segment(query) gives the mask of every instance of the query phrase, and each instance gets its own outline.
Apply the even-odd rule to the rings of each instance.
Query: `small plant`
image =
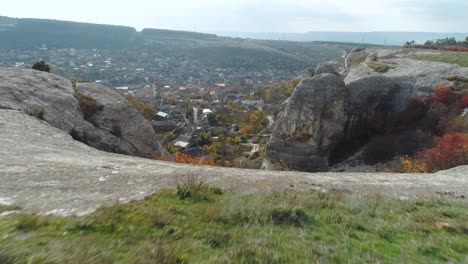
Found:
[[[44,108],[40,107],[36,108],[33,111],[29,112],[29,116],[30,115],[37,118],[37,119],[44,120],[44,116],[45,112]]]
[[[271,211],[270,216],[274,224],[280,225],[285,224],[299,226],[309,221],[309,217],[308,216],[305,212],[304,210],[298,208],[294,209],[288,208],[285,209],[281,208],[276,208]]]
[[[94,98],[90,96],[77,91],[75,91],[74,96],[78,103],[83,113],[83,116],[85,120],[90,121],[92,117],[104,108],[103,106],[98,104]]]
[[[401,168],[401,172],[406,173],[426,173],[427,171],[427,169],[424,163],[420,162],[422,161],[415,160],[407,156],[400,158]]]
[[[368,66],[376,72],[381,73],[386,73],[391,68],[388,65],[379,63],[371,62],[372,63],[368,63]]]
[[[12,205],[4,205],[0,204],[0,213],[11,211],[16,211],[21,209],[20,207]]]
[[[42,60],[35,62],[32,67],[32,69],[45,72],[49,72],[49,74],[51,69],[50,65],[49,65]]]
[[[371,60],[374,62],[377,62],[378,60],[378,54],[376,53],[375,52],[372,56]]]
[[[216,195],[222,195],[223,193],[222,189],[215,187],[211,187],[205,184],[204,182],[196,180],[194,176],[188,176],[186,181],[181,185],[177,185],[176,193],[177,197],[181,200],[185,200],[190,199],[196,201],[212,201],[211,196]]]

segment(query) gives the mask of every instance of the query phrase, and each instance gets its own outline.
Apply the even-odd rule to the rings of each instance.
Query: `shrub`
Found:
[[[468,95],[464,95],[461,100],[461,107],[464,108],[468,108]]]
[[[415,159],[403,158],[402,161],[402,171],[411,173],[426,172],[434,173],[438,171],[452,168],[458,166],[468,164],[468,134],[455,133],[453,134],[449,134],[437,140],[437,146],[419,153]]]
[[[145,119],[149,120],[153,120],[158,111],[153,107],[140,100],[137,99],[130,95],[123,95],[137,110],[137,111],[141,113]]]
[[[215,165],[213,159],[210,157],[196,157],[194,158],[189,155],[179,152],[174,154],[174,161],[177,163],[183,163],[195,165],[208,165],[213,166]]]
[[[423,162],[426,166],[429,172],[434,172],[459,166],[468,164],[468,134],[455,133],[453,134],[445,135],[445,136],[437,140],[437,146],[434,148],[425,151],[422,155]]]
[[[285,208],[287,209],[279,208],[275,208],[277,209],[273,209],[270,213],[270,216],[273,223],[278,225],[285,224],[299,226],[307,222],[308,222],[309,218],[307,214],[301,209],[297,209]]]
[[[205,184],[201,181],[197,181],[194,177],[189,176],[185,182],[181,185],[177,184],[176,194],[179,199],[182,200],[190,199],[196,201],[211,201],[211,197],[214,195],[222,195],[223,191],[219,188],[215,187],[211,187]]]
[[[79,105],[83,113],[84,119],[88,121],[90,121],[93,116],[100,111],[102,111],[103,107],[102,105],[98,105],[98,104],[95,99],[90,96],[84,94],[79,92],[75,91],[74,96],[78,102]]]
[[[391,68],[388,65],[379,63],[371,62],[372,63],[368,63],[368,66],[375,71],[381,73],[386,73]]]
[[[37,108],[32,111],[28,112],[29,115],[38,118],[36,119],[44,120],[44,116],[45,112],[44,108],[40,107]]]
[[[427,171],[425,164],[420,161],[413,159],[407,156],[400,158],[401,168],[401,172],[406,173],[426,173]]]
[[[47,64],[42,60],[35,62],[32,67],[32,69],[40,71],[49,72],[49,74],[51,69],[50,65]]]
[[[468,133],[468,116],[460,116],[450,121],[450,122],[447,126],[447,127],[446,131],[449,133]]]
[[[438,84],[434,86],[435,93],[430,99],[431,102],[438,102],[446,104],[453,102],[456,97],[455,93],[452,90],[452,89],[447,86],[443,84]]]

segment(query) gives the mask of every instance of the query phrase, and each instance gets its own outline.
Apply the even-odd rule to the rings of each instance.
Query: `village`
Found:
[[[44,60],[51,63],[53,73],[78,80],[99,83],[113,88],[127,97],[131,101],[141,104],[146,118],[151,121],[160,141],[171,154],[183,154],[182,158],[191,158],[191,162],[222,166],[258,169],[262,166],[264,148],[271,134],[273,118],[278,105],[282,101],[268,98],[265,91],[278,83],[291,77],[291,73],[274,72],[270,69],[251,71],[237,67],[229,68],[213,68],[197,65],[196,61],[160,57],[139,51],[124,50],[120,51],[94,49],[90,50],[62,49],[56,50],[43,47],[29,51],[1,50],[0,55],[1,66],[13,66],[19,68],[29,68],[33,61]]]

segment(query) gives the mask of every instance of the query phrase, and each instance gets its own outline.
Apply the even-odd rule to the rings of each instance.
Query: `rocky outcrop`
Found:
[[[33,70],[23,69],[0,68],[0,108],[19,110],[43,120],[55,127],[67,132],[75,139],[101,150],[123,154],[149,158],[167,154],[156,139],[154,130],[149,122],[143,118],[135,108],[124,98],[107,87],[95,84],[78,84],[75,88],[69,80],[55,75]]]
[[[263,193],[304,192],[315,190],[335,192],[339,191],[361,195],[377,195],[404,199],[419,198],[435,198],[446,195],[452,198],[468,197],[468,180],[466,176],[467,166],[432,175],[428,174],[415,175],[380,173],[320,173],[314,174],[295,172],[261,171],[189,165],[164,162],[103,152],[76,141],[67,133],[21,111],[0,109],[0,203],[18,207],[24,212],[62,215],[87,214],[99,207],[141,199],[158,191],[175,187],[191,177],[196,180],[242,195]]]
[[[406,135],[421,134],[421,131],[403,131],[411,126],[412,118],[421,118],[416,111],[413,117],[406,114],[410,101],[415,98],[432,94],[434,85],[443,82],[450,83],[446,78],[452,75],[468,76],[468,68],[442,63],[414,60],[410,58],[414,53],[401,50],[380,50],[358,49],[351,52],[345,60],[347,73],[339,73],[334,65],[325,63],[318,65],[313,72],[313,78],[306,77],[296,88],[291,97],[283,105],[277,118],[276,127],[266,148],[267,168],[307,171],[311,172],[326,171],[332,157],[341,156],[342,148],[349,143],[352,147],[363,148],[361,141],[365,141],[378,134],[395,133],[396,137]],[[376,60],[380,63],[389,65],[389,71],[379,74],[368,65]],[[398,131],[391,127],[403,127]],[[344,76],[342,81],[339,76]]]
[[[401,86],[396,82],[387,77],[379,75],[370,75],[357,80],[346,85],[345,110],[346,122],[343,139],[348,140],[368,135],[368,123],[370,119],[375,118],[378,114],[380,119],[389,119],[406,109],[408,99],[403,92]]]
[[[266,154],[272,163],[278,165],[277,167],[293,170],[312,171],[326,171],[328,167],[328,155],[336,143],[336,139],[341,137],[345,122],[344,111],[345,86],[343,81],[335,74],[326,73],[317,75],[313,77],[303,79],[296,88],[291,96],[285,104],[284,108],[277,118],[277,123],[269,143],[266,148]]]

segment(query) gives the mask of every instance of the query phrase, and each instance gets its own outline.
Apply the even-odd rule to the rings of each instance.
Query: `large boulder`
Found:
[[[110,152],[149,158],[157,156],[163,156],[167,154],[157,140],[153,128],[126,99],[116,92],[107,87],[94,84],[80,84],[76,87],[67,79],[49,73],[26,69],[0,68],[0,108],[19,110],[34,116],[47,122],[53,126],[70,134],[73,138],[98,149]]]
[[[350,140],[355,138],[368,136],[369,130],[369,123],[372,119],[377,118],[384,120],[390,119],[399,113],[404,111],[410,98],[406,97],[398,83],[387,77],[380,75],[370,75],[357,80],[346,85],[345,109],[346,117],[346,124],[344,134],[344,140]]]
[[[276,124],[271,138],[266,148],[266,152],[269,162],[273,163],[276,168],[316,172],[317,171],[326,171],[328,168],[328,155],[336,143],[336,139],[341,138],[345,122],[344,108],[345,86],[341,78],[334,74],[326,73],[303,79],[295,89],[292,95],[285,103],[282,110],[278,115]]]
[[[428,146],[431,142],[427,132],[437,118],[431,115],[427,110],[427,106],[415,99],[434,94],[433,86],[439,83],[450,84],[448,76],[468,76],[468,68],[452,64],[412,59],[414,55],[435,55],[432,51],[417,51],[382,49],[354,49],[345,60],[345,74],[341,71],[338,64],[334,62],[320,64],[314,70],[310,70],[289,99],[281,106],[274,131],[266,149],[265,168],[310,171],[326,171],[330,163],[346,162],[348,158],[359,159],[361,150],[365,151],[376,147],[386,149],[394,140],[405,139],[412,144],[400,144],[395,153],[385,150],[390,154],[382,157],[387,158],[396,153],[411,153],[412,146]],[[376,72],[370,63],[386,64],[390,70],[383,73]],[[371,157],[373,161],[380,162],[379,157]],[[386,147],[377,142],[386,142]],[[373,155],[373,151],[367,151],[368,155]],[[417,151],[418,147],[414,147],[412,151]],[[344,79],[340,79],[340,74]]]

